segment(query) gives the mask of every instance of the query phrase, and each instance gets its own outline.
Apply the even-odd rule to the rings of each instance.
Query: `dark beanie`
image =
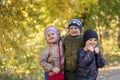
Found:
[[[82,23],[80,19],[78,18],[74,18],[70,19],[70,21],[68,23],[68,28],[69,30],[70,26],[77,26],[81,32],[82,30]]]
[[[91,38],[96,38],[98,41],[98,36],[96,32],[94,30],[90,29],[88,31],[87,29],[84,33],[83,40],[84,43],[87,43],[85,42]]]

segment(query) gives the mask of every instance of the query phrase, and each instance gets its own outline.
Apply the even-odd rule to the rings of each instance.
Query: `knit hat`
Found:
[[[83,40],[84,43],[87,43],[85,42],[91,38],[96,38],[98,41],[98,36],[96,32],[94,30],[90,29],[88,31],[87,29],[84,33]]]
[[[82,30],[82,23],[80,19],[78,18],[72,18],[68,23],[68,28],[69,30],[70,26],[77,26],[81,32]]]
[[[60,36],[59,31],[55,26],[48,26],[44,31],[44,36],[46,37],[48,32],[51,31],[55,32],[59,37],[59,34]]]

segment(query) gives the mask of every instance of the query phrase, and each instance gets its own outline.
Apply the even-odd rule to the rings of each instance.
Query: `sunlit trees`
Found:
[[[91,28],[96,30],[99,35],[100,39],[100,44],[103,50],[104,55],[107,55],[110,60],[115,59],[117,59],[120,55],[120,47],[119,49],[120,43],[120,26],[120,14],[120,9],[119,11],[120,1],[118,0],[108,0],[110,1],[104,0],[0,0],[0,66],[0,79],[8,79],[6,78],[13,79],[27,79],[27,80],[31,79],[35,80],[44,78],[43,77],[43,71],[40,66],[38,60],[39,54],[42,48],[44,47],[45,43],[43,32],[45,27],[48,25],[57,25],[60,30],[62,34],[63,32],[64,31],[62,30],[67,31],[67,24],[68,20],[72,17],[79,17],[82,19],[83,23],[83,31],[82,33],[87,29]],[[109,57],[113,56],[113,59],[109,58]]]

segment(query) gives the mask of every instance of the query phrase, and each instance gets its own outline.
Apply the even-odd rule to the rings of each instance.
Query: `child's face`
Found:
[[[50,44],[54,43],[58,40],[58,36],[55,32],[51,31],[48,31],[46,37],[47,42]]]
[[[75,36],[80,35],[80,31],[78,27],[76,26],[70,26],[70,34],[71,36]]]
[[[97,44],[97,39],[95,38],[90,38],[90,39],[86,41],[86,46],[92,46],[94,48]]]

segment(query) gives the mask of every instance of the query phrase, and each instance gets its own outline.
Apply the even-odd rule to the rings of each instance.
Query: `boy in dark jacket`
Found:
[[[69,34],[65,36],[64,41],[63,45],[64,43],[65,53],[64,51],[65,55],[65,67],[64,65],[65,71],[64,69],[65,73],[65,80],[75,80],[75,74],[77,66],[77,52],[80,47],[83,47],[83,37],[84,36],[80,35],[80,33],[82,30],[82,23],[80,19],[78,18],[74,18],[70,19],[70,21],[68,22],[68,26]]]
[[[102,68],[105,64],[105,61],[103,57],[101,51],[100,53],[99,47],[96,47],[98,40],[98,36],[96,32],[91,29],[87,30],[86,30],[83,37],[83,41],[85,44],[85,46],[84,47],[79,49],[78,54],[78,65],[76,73],[76,79],[74,80],[96,80],[98,73],[98,68]]]

